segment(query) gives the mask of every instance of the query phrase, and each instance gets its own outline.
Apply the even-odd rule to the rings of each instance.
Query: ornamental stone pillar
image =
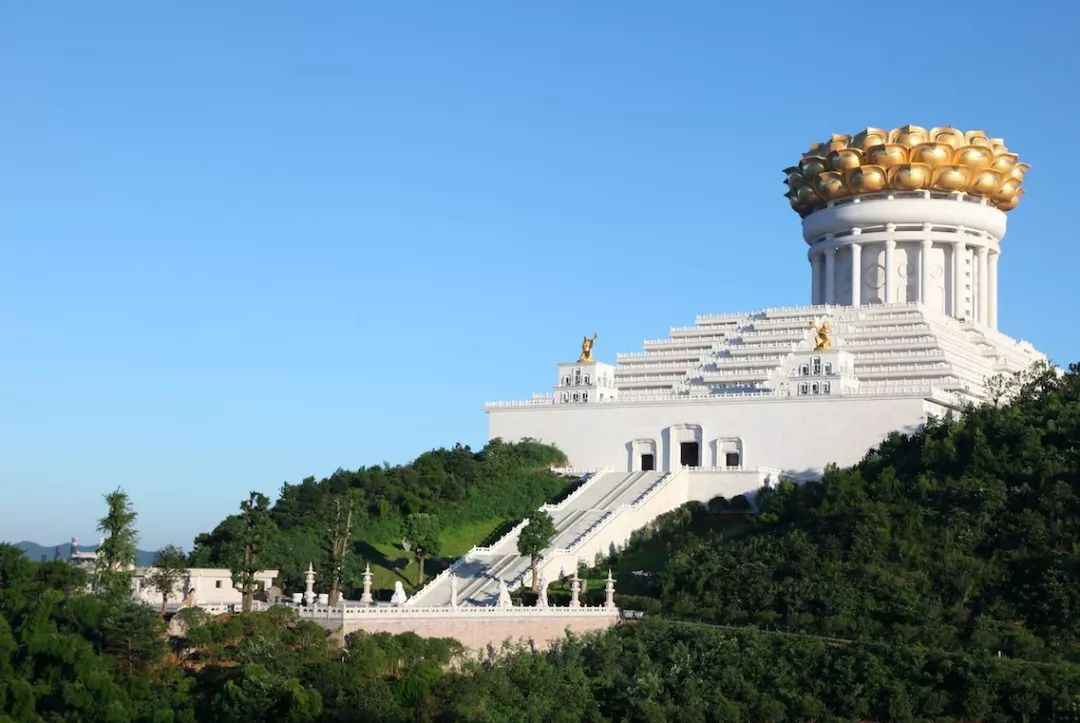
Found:
[[[374,600],[371,592],[372,576],[370,569],[370,565],[369,563],[365,565],[365,570],[362,576],[363,584],[363,589],[360,601],[362,604],[369,605],[373,604]]]
[[[309,566],[305,574],[305,591],[303,597],[304,605],[311,606],[316,598],[313,587],[315,576],[315,572],[311,563],[309,563]]]
[[[861,246],[858,242],[850,244],[851,254],[851,302],[852,306],[859,306],[861,301],[861,288],[862,284],[861,275]]]
[[[924,305],[929,302],[930,254],[932,247],[932,240],[928,238],[922,241],[919,262],[919,276],[918,301]]]
[[[819,305],[823,303],[822,282],[822,256],[820,251],[815,250],[811,250],[810,257],[812,280],[812,292],[811,305]]]
[[[835,246],[830,245],[824,249],[825,263],[825,277],[824,281],[825,291],[825,304],[836,304],[835,291],[835,254],[836,250]]]
[[[966,248],[963,241],[952,241],[951,246],[951,277],[950,314],[955,318],[961,318],[962,312],[964,276],[963,278],[962,264]]]
[[[1000,253],[996,251],[989,255],[989,264],[988,287],[989,305],[988,314],[989,326],[996,330],[998,326],[997,310],[998,294],[998,260]]]
[[[988,282],[988,255],[989,249],[985,246],[979,246],[977,250],[978,281],[977,286],[978,291],[977,318],[978,323],[982,325],[988,325],[988,305],[989,295]]]
[[[895,284],[894,277],[896,273],[894,260],[896,243],[894,239],[889,239],[885,241],[884,258],[885,273],[884,290],[884,303],[894,303],[896,299],[894,288]]]

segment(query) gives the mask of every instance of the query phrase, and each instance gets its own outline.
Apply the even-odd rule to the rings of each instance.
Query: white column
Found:
[[[857,242],[850,244],[851,254],[851,302],[852,306],[859,306],[861,299],[861,288],[862,284],[861,275],[861,245]]]
[[[895,299],[894,286],[894,276],[896,272],[894,264],[894,254],[896,243],[892,238],[885,241],[884,261],[885,271],[884,296],[885,294],[884,303],[894,303]]]
[[[964,283],[962,268],[962,262],[965,251],[965,244],[961,241],[954,241],[951,245],[952,250],[951,255],[951,280],[950,315],[956,318],[960,318],[961,314],[961,305],[963,298],[962,290]]]
[[[824,281],[825,295],[825,304],[836,304],[835,293],[835,257],[836,247],[830,245],[824,250],[825,260],[825,277]]]
[[[822,281],[821,277],[822,271],[822,256],[819,251],[812,249],[809,255],[810,257],[812,280],[812,294],[811,305],[818,305],[823,303],[822,296]]]
[[[977,287],[978,291],[977,316],[977,322],[982,325],[987,325],[988,321],[987,318],[988,300],[989,296],[988,291],[988,255],[989,249],[985,246],[977,247],[978,277]]]
[[[929,260],[932,243],[932,239],[925,239],[922,241],[919,262],[918,300],[921,304],[927,304],[929,299],[928,289],[929,287]]]
[[[997,312],[998,300],[998,258],[1001,252],[995,251],[989,255],[988,293],[989,299],[989,326],[997,330],[998,324]]]

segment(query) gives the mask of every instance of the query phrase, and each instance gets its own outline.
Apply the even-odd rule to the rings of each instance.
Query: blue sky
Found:
[[[485,441],[483,402],[549,390],[558,361],[574,358],[581,335],[598,331],[597,355],[608,360],[704,313],[809,302],[808,267],[798,219],[782,197],[781,173],[811,141],[869,126],[956,124],[1002,136],[1031,166],[1023,202],[1011,215],[1000,267],[1000,325],[1064,363],[1080,359],[1074,132],[1080,86],[1079,15],[1074,3],[944,3],[877,16],[866,4],[726,3],[25,3],[0,5],[0,539],[57,543],[73,534],[92,540],[103,492],[122,485],[136,502],[143,548],[182,544],[232,511],[251,488],[274,495],[282,483],[358,465],[404,461],[430,447]]]

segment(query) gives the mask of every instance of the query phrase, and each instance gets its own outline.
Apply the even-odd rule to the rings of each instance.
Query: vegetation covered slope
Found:
[[[1034,659],[1080,659],[1080,374],[1075,366],[1060,378],[1046,368],[1013,380],[1011,403],[970,408],[952,420],[933,420],[915,435],[894,435],[850,469],[830,468],[820,483],[784,486],[761,495],[761,514],[733,525],[730,517],[700,508],[683,511],[651,538],[625,551],[627,561],[652,560],[658,567],[652,591],[668,615],[725,624],[777,628],[848,639],[901,642]]]
[[[340,470],[321,480],[310,477],[297,484],[284,484],[269,514],[273,524],[260,565],[281,570],[284,582],[291,590],[303,589],[303,572],[311,562],[322,572],[330,565],[327,527],[338,502],[353,507],[343,582],[347,593],[355,592],[364,563],[371,563],[377,589],[391,589],[395,580],[401,580],[407,588],[416,582],[415,564],[402,548],[404,521],[412,513],[435,514],[441,529],[439,550],[445,558],[455,558],[508,523],[522,518],[575,482],[550,472],[549,467],[565,463],[564,454],[552,447],[529,441],[510,444],[495,439],[477,453],[465,446],[429,451],[408,464]],[[230,549],[235,547],[241,516],[233,514],[211,532],[197,536],[191,562],[197,566],[229,566]],[[328,575],[319,575],[315,589],[325,593]]]

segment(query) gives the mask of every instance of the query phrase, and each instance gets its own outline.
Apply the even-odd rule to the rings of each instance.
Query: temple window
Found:
[[[823,382],[822,387],[822,393],[827,395],[831,393],[831,382]]]
[[[832,375],[833,371],[832,370],[832,363],[826,362],[824,365],[824,374],[827,375]]]

